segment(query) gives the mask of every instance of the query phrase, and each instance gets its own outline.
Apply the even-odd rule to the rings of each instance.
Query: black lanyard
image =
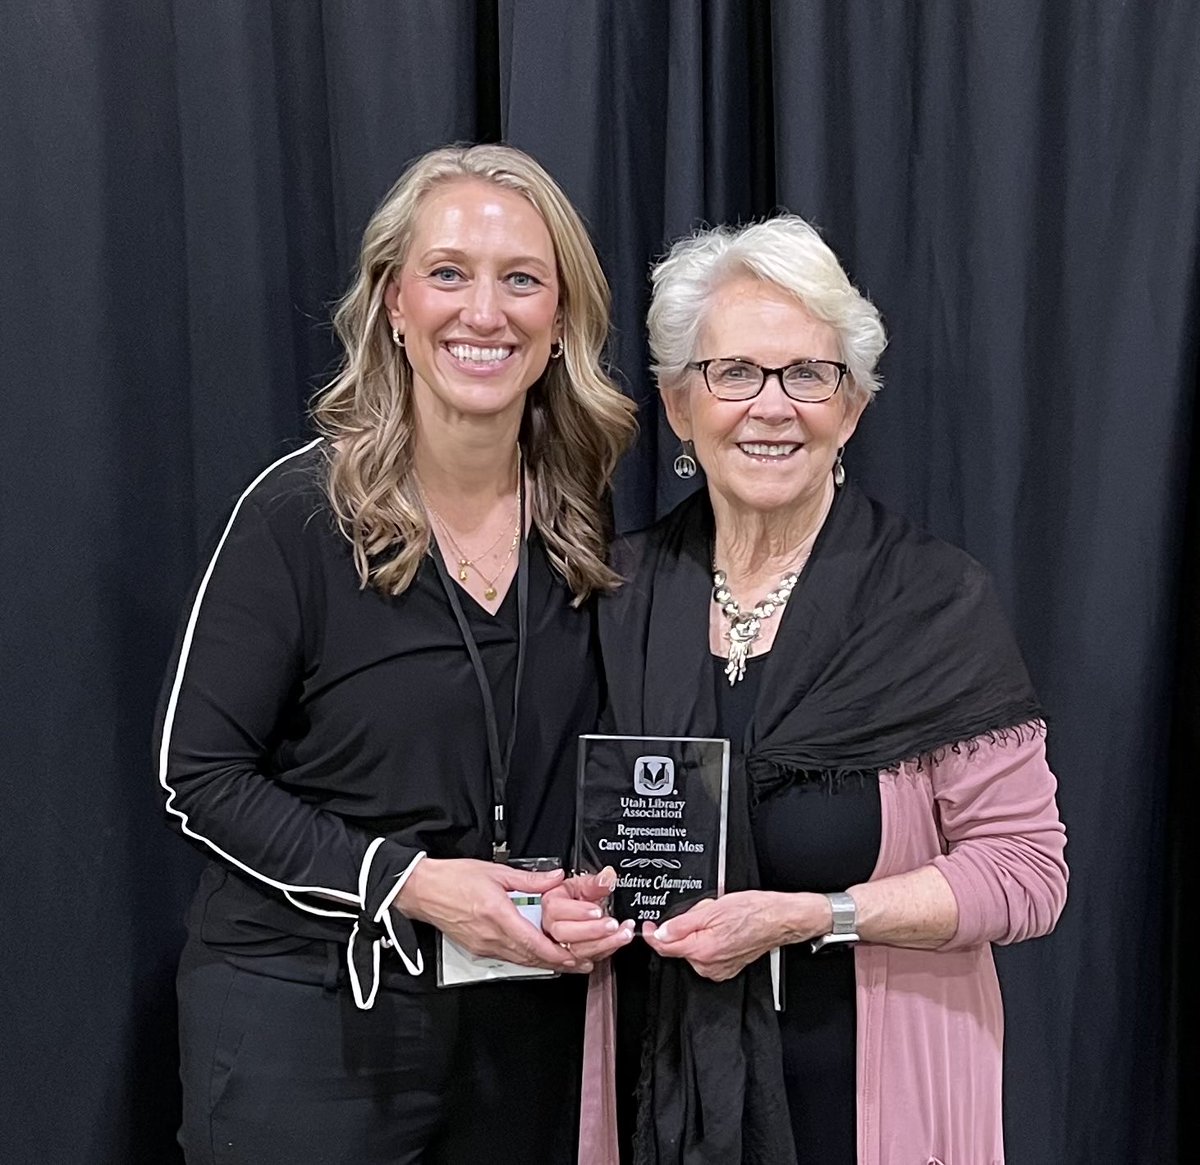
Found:
[[[519,523],[520,538],[516,579],[518,615],[517,663],[514,682],[512,715],[507,740],[502,752],[493,693],[474,635],[466,618],[458,593],[458,588],[447,571],[440,548],[434,545],[432,555],[441,581],[450,603],[471,661],[480,691],[486,726],[493,806],[493,859],[506,862],[509,857],[505,808],[505,796],[517,731],[519,699],[524,666],[528,605],[528,548],[525,536],[525,489],[520,490]]]

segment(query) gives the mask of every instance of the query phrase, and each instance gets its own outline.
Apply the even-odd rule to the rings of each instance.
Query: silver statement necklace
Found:
[[[752,654],[754,644],[760,636],[763,622],[786,604],[797,582],[808,556],[806,554],[794,569],[784,574],[778,585],[748,611],[744,611],[728,589],[726,572],[713,566],[713,600],[730,625],[724,636],[729,643],[725,673],[731,686],[744,678],[747,658]]]

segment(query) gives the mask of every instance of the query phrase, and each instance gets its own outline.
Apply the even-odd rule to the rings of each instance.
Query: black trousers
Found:
[[[188,1165],[409,1165],[463,1165],[475,1161],[516,1165],[565,1165],[576,1160],[583,1013],[586,985],[582,978],[487,984],[433,991],[380,990],[372,1011],[358,1011],[348,989],[254,973],[190,940],[178,976],[184,1117],[179,1136]]]

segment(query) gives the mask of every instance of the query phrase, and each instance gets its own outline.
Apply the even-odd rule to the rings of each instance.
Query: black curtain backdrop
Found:
[[[0,6],[0,368],[5,438],[0,464],[0,845],[5,955],[0,973],[0,1159],[6,1163],[172,1162],[178,1108],[172,975],[198,859],[166,829],[148,744],[154,702],[184,595],[210,536],[249,477],[303,435],[305,402],[336,358],[328,322],[370,210],[412,156],[449,140],[506,140],[534,152],[559,178],[591,224],[615,293],[613,369],[642,408],[642,440],[622,468],[616,504],[624,529],[646,522],[683,496],[669,468],[676,451],[649,384],[643,326],[649,260],[699,221],[740,221],[784,206],[815,221],[889,322],[885,391],[861,424],[847,466],[872,492],[973,553],[995,573],[1047,709],[1073,868],[1070,903],[1055,935],[999,954],[1008,1013],[1006,1133],[1013,1165],[1120,1165],[1177,1161],[1191,1142],[1178,1117],[1181,907],[1196,880],[1182,806],[1199,746],[1200,473],[1193,457],[1200,166],[1200,8],[1190,0],[912,0],[255,0],[5,0]]]

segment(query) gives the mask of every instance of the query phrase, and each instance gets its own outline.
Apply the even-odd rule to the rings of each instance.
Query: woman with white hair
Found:
[[[617,954],[618,1010],[626,1071],[617,1094],[638,1101],[633,1159],[657,1164],[814,1161],[866,1165],[1001,1161],[1002,1009],[990,947],[1050,932],[1066,900],[1065,844],[1037,701],[986,574],[968,555],[919,531],[862,494],[847,478],[842,455],[879,383],[874,371],[886,339],[876,308],[853,287],[831,251],[803,219],[784,216],[743,228],[706,230],[677,244],[655,270],[648,330],[664,407],[683,446],[675,467],[685,477],[702,467],[707,485],[652,529],[618,543],[612,561],[628,584],[601,602],[601,648],[610,677],[607,727],[629,735],[725,736],[733,743],[728,891],[644,931],[645,942]],[[581,957],[601,950],[602,924],[583,919],[580,903],[601,898],[605,886],[581,878],[547,906],[547,928]],[[781,991],[773,991],[769,952],[782,955]]]

